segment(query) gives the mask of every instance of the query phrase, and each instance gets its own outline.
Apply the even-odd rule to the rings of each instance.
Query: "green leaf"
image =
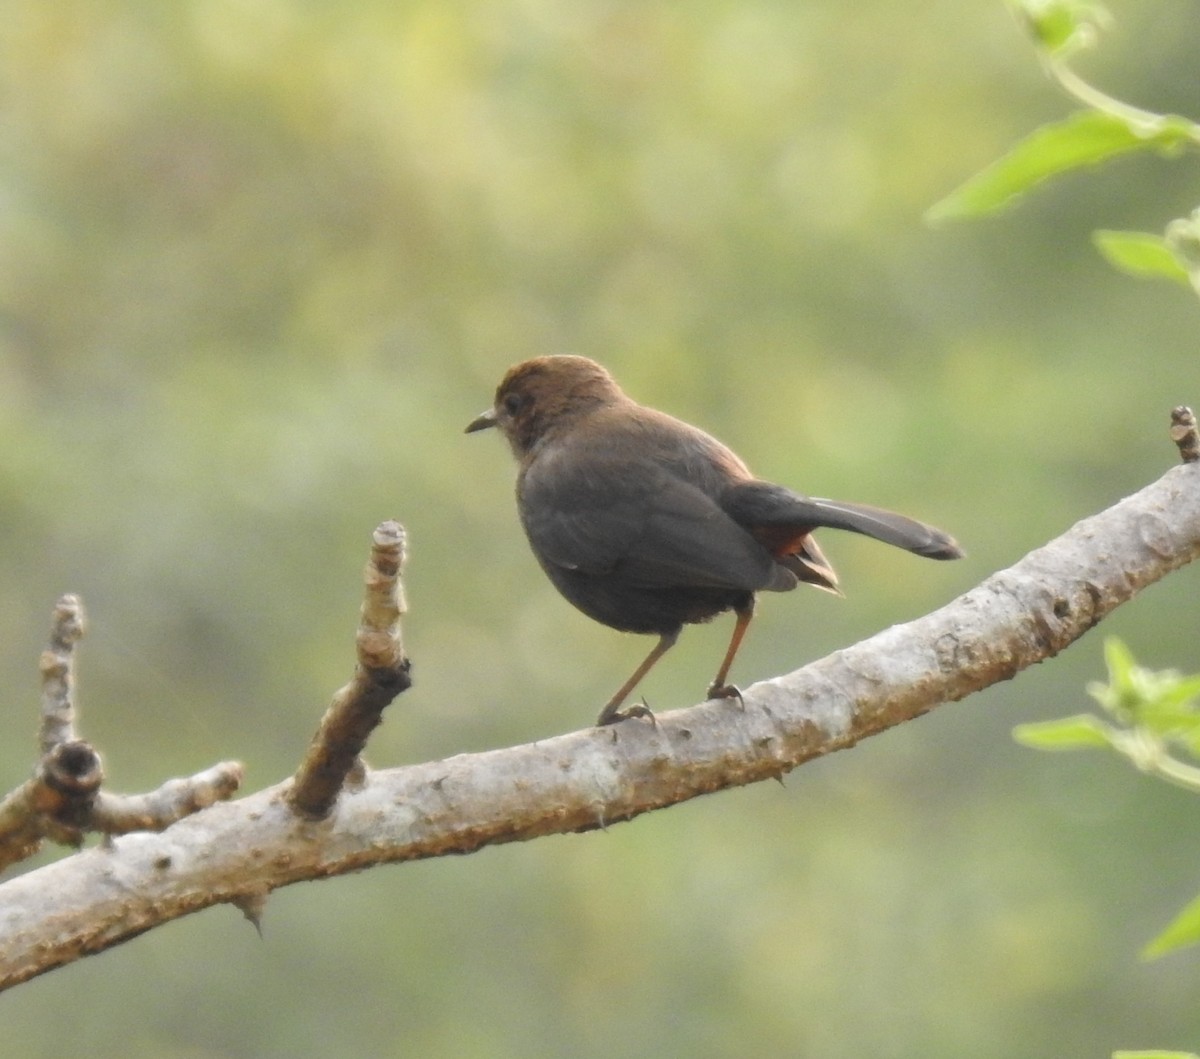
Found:
[[[1180,948],[1200,942],[1200,896],[1190,902],[1164,930],[1146,946],[1142,953],[1143,959],[1153,959]]]
[[[1074,50],[1091,42],[1097,29],[1108,24],[1110,17],[1106,9],[1091,0],[1014,0],[1013,5],[1029,30],[1041,46],[1053,54]]]
[[[1104,643],[1104,655],[1109,677],[1108,684],[1093,682],[1088,685],[1088,693],[1107,711],[1123,722],[1129,724],[1135,723],[1137,713],[1144,701],[1144,689],[1143,670],[1139,667],[1127,646],[1118,637],[1107,637]]]
[[[1165,117],[1148,127],[1139,126],[1110,114],[1090,110],[1077,112],[1061,121],[1043,126],[1021,141],[1007,154],[971,178],[927,211],[926,221],[933,223],[988,214],[1008,206],[1018,197],[1052,176],[1074,169],[1095,164],[1118,155],[1140,150],[1173,151],[1190,142],[1195,131],[1190,122],[1177,117]]]
[[[1132,686],[1133,674],[1137,667],[1135,659],[1127,645],[1119,637],[1111,636],[1104,640],[1104,653],[1106,666],[1108,670],[1111,684],[1117,688],[1126,689]]]
[[[1159,685],[1137,712],[1137,722],[1160,736],[1190,740],[1200,737],[1200,712],[1197,708],[1197,698],[1200,694],[1200,677],[1195,676],[1186,678],[1173,671],[1165,671],[1156,675],[1159,679]]]
[[[1190,285],[1188,270],[1173,251],[1165,238],[1150,233],[1123,231],[1100,230],[1093,233],[1093,243],[1109,263],[1121,271],[1139,278],[1165,278],[1181,283],[1186,286]]]
[[[1021,744],[1038,749],[1057,751],[1112,746],[1112,730],[1092,714],[1082,714],[1051,721],[1028,723],[1016,726],[1013,731],[1013,738]]]
[[[1145,729],[1157,736],[1176,738],[1187,742],[1200,736],[1200,675],[1185,677],[1171,669],[1156,671],[1139,666],[1126,645],[1119,638],[1111,637],[1105,640],[1104,650],[1109,679],[1107,684],[1095,682],[1088,685],[1089,694],[1107,711],[1123,723]]]

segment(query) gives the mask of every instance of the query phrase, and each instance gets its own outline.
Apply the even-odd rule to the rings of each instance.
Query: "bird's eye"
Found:
[[[520,411],[524,404],[523,398],[518,393],[509,393],[503,398],[502,403],[504,411],[510,416],[514,416]]]

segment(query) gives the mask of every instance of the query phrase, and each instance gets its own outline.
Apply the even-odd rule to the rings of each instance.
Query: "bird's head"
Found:
[[[498,386],[492,407],[474,419],[465,429],[469,433],[497,426],[509,442],[519,460],[550,432],[567,427],[597,408],[613,402],[627,399],[608,371],[596,362],[582,356],[556,355],[528,360],[511,367]]]

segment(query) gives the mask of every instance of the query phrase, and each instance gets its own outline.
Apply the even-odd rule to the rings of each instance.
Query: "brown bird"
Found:
[[[839,595],[837,575],[810,535],[818,526],[850,530],[933,559],[957,559],[964,554],[953,538],[936,528],[883,509],[805,496],[756,478],[737,455],[704,431],[630,399],[601,365],[580,356],[547,356],[518,363],[507,372],[496,391],[493,407],[470,422],[467,433],[499,426],[519,463],[516,492],[519,515],[535,557],[560,593],[587,616],[621,631],[658,634],[658,644],[600,712],[598,725],[651,714],[644,704],[622,711],[622,704],[655,663],[674,644],[684,624],[705,622],[729,609],[737,620],[727,650],[708,692],[709,698],[740,697],[738,689],[725,681],[751,620],[757,591],[790,591],[803,582]]]

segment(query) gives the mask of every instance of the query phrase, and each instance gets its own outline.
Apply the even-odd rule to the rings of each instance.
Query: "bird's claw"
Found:
[[[649,720],[653,726],[657,725],[655,716],[644,700],[640,703],[636,703],[623,710],[610,706],[606,707],[601,713],[597,721],[597,726],[608,726],[632,718],[644,718]]]
[[[712,684],[708,689],[707,694],[709,699],[736,699],[740,707],[744,709],[745,705],[744,699],[740,690],[737,686],[730,684],[724,685]]]

